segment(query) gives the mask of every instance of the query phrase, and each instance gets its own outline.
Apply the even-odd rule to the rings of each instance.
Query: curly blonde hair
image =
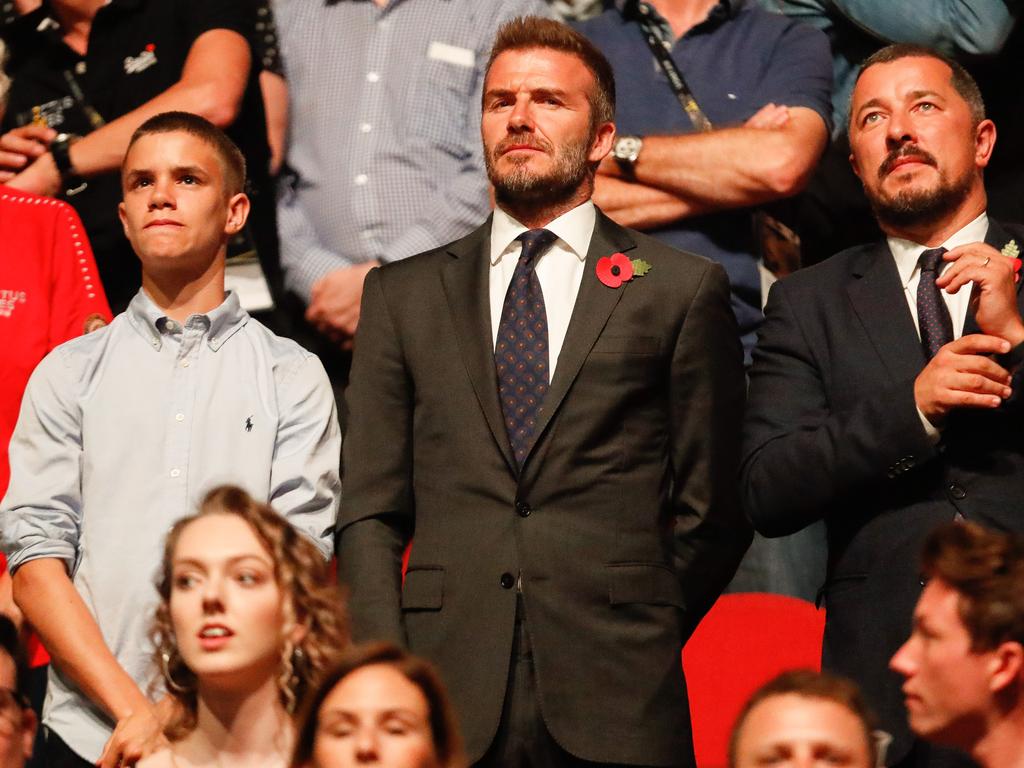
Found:
[[[315,688],[349,641],[341,594],[332,582],[327,564],[316,546],[268,505],[257,501],[242,489],[234,486],[221,486],[210,491],[201,502],[198,512],[175,523],[166,537],[162,566],[156,584],[160,598],[150,635],[154,648],[154,659],[165,689],[175,704],[175,712],[165,728],[165,734],[173,741],[183,738],[195,728],[198,703],[197,677],[178,652],[170,611],[173,557],[182,532],[193,522],[209,515],[233,515],[247,522],[272,557],[276,582],[287,598],[285,609],[299,626],[306,630],[300,642],[285,644],[278,682],[281,704],[288,713],[293,714],[309,689]]]

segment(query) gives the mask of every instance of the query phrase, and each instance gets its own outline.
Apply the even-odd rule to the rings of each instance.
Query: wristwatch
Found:
[[[81,137],[73,134],[61,133],[51,142],[49,149],[61,177],[62,186],[73,186],[79,181],[72,163],[69,152],[71,145]]]
[[[625,135],[617,137],[613,147],[612,155],[625,174],[632,175],[634,171],[635,165],[643,146],[643,141],[642,137],[634,135]]]

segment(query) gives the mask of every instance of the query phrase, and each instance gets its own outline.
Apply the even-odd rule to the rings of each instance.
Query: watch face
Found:
[[[642,140],[634,136],[621,136],[616,141],[613,155],[618,159],[622,160],[635,161],[642,145]]]

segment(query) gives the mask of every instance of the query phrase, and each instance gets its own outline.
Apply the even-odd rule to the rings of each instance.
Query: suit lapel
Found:
[[[525,466],[572,385],[613,310],[630,284],[625,284],[618,289],[611,289],[603,285],[596,276],[596,266],[599,259],[617,252],[624,252],[635,248],[636,244],[628,232],[598,210],[596,223],[584,267],[584,274],[556,366],[554,376],[545,398],[535,432],[534,443],[524,462]]]
[[[1013,238],[998,222],[990,218],[988,230],[986,234],[985,243],[1001,251]],[[976,334],[981,332],[976,320],[972,301],[967,312],[962,335]],[[1021,302],[1024,296],[1020,290],[1024,280],[1017,282],[1018,305],[1024,314],[1024,306]]]
[[[924,355],[894,259],[885,240],[875,245],[867,246],[852,267],[853,280],[847,290],[852,305],[892,380],[897,381],[915,377],[925,364]]]
[[[495,440],[513,474],[518,474],[501,411],[493,353],[489,295],[489,250],[491,221],[489,217],[485,224],[465,238],[452,244],[448,252],[454,257],[442,270],[442,280],[451,313],[460,352],[480,406]]]

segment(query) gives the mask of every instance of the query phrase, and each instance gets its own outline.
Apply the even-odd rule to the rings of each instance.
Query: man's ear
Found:
[[[991,658],[988,666],[989,678],[990,676],[989,687],[994,694],[1016,684],[1024,683],[1024,647],[1020,642],[1008,641],[1000,644],[997,648],[990,652]]]
[[[987,166],[991,157],[996,141],[996,137],[997,133],[995,123],[991,120],[985,119],[980,122],[975,130],[975,160],[976,164],[979,168],[983,168]]]
[[[250,208],[250,203],[249,199],[245,193],[238,193],[230,197],[228,204],[228,214],[225,229],[226,234],[232,236],[238,233],[243,227],[249,214]]]
[[[123,227],[126,238],[128,237],[127,217],[125,204],[122,200],[118,205],[118,215]]]
[[[31,758],[33,750],[38,723],[38,719],[35,711],[30,708],[24,708],[22,711],[22,728],[21,726],[22,750],[23,754],[26,760]]]
[[[597,163],[604,159],[611,151],[615,139],[616,131],[614,123],[609,122],[599,125],[595,133],[594,141],[588,154],[588,160],[592,163]]]

